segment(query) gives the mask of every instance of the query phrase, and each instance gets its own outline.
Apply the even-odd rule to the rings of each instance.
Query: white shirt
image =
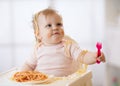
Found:
[[[26,64],[34,70],[42,72],[50,75],[61,76],[66,76],[71,74],[75,72],[78,68],[78,63],[79,65],[78,58],[79,58],[80,61],[81,57],[78,57],[80,53],[81,51],[81,50],[78,45],[74,44],[70,44],[68,49],[69,51],[70,56],[68,57],[65,52],[65,43],[63,42],[61,43],[53,46],[49,46],[41,45],[38,49],[36,53],[36,55],[37,56],[33,57],[26,62]]]

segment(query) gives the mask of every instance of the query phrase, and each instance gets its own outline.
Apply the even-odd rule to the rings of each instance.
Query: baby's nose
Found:
[[[54,25],[53,27],[53,31],[55,29],[58,29],[56,25]]]

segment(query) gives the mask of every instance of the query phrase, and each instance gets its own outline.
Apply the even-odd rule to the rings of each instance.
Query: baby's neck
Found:
[[[54,46],[59,44],[63,41],[58,42],[60,43],[43,43],[43,45],[48,46]]]

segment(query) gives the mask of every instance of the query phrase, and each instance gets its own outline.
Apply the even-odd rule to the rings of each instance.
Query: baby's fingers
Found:
[[[104,53],[100,53],[102,54],[97,58],[99,61],[106,62],[105,58]]]

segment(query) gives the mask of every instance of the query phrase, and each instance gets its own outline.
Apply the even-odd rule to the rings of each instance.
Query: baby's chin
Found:
[[[56,35],[51,37],[53,38],[52,39],[55,41],[61,41],[63,38],[63,36],[59,36],[58,34],[58,36]]]
[[[52,42],[53,44],[57,44],[62,42],[62,39],[56,38],[58,39],[54,39]]]
[[[54,43],[52,44],[56,44],[61,43],[62,40],[56,40],[52,42]]]

